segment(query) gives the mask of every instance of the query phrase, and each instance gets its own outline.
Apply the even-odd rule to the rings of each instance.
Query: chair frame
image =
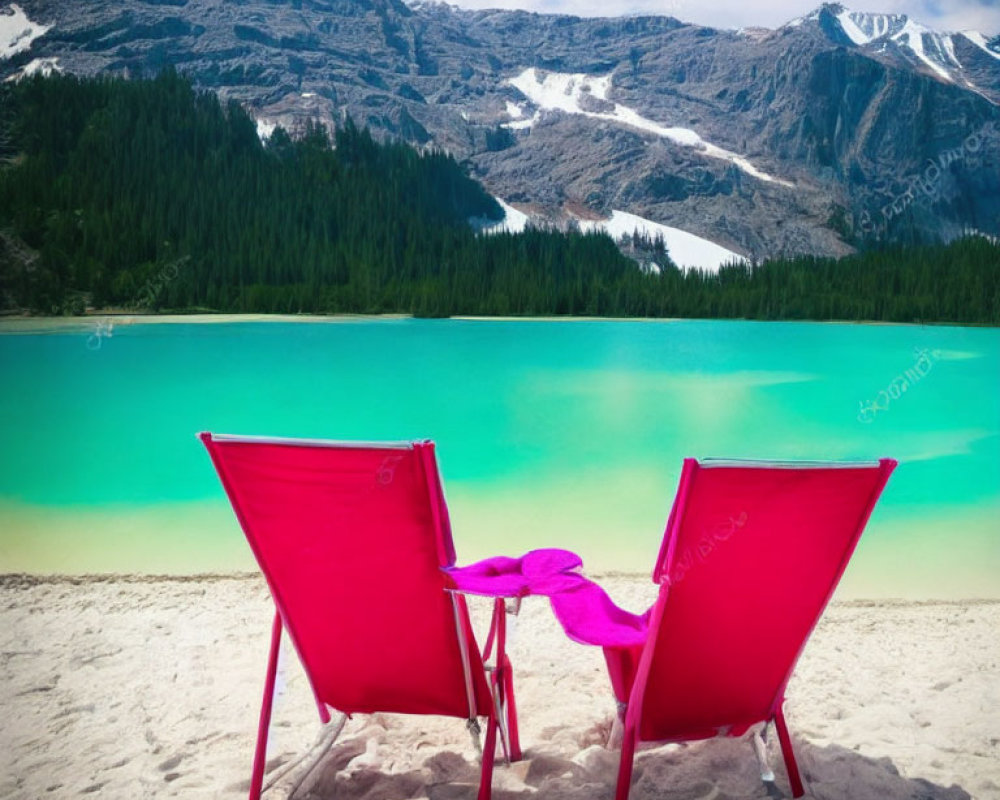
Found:
[[[506,652],[506,606],[503,598],[496,597],[486,644],[478,655],[493,699],[486,720],[487,727],[484,745],[480,748],[480,729],[474,685],[472,660],[465,632],[472,630],[464,594],[455,588],[444,588],[450,597],[454,617],[456,640],[463,667],[464,686],[469,712],[466,723],[477,749],[481,751],[481,775],[477,800],[490,800],[496,745],[498,737],[507,763],[521,759],[511,665]],[[441,490],[433,443],[426,440],[407,442],[363,442],[232,435],[203,432],[198,435],[208,451],[238,520],[256,556],[253,536],[237,500],[225,468],[213,447],[214,442],[237,442],[293,446],[353,448],[416,449],[423,463],[428,493],[436,524],[439,525],[444,498]],[[266,766],[266,747],[272,714],[279,656],[285,616],[280,598],[265,571],[275,608],[271,629],[270,644],[248,796],[249,800],[260,800]],[[329,708],[319,697],[313,679],[304,661],[300,658],[314,697],[321,723],[326,726],[331,720]],[[486,665],[496,641],[495,663],[491,666]]]
[[[772,702],[767,716],[758,722],[774,723],[778,737],[793,797],[803,797],[804,788],[783,711],[786,688],[796,665],[815,627],[829,603],[886,483],[897,462],[891,458],[864,462],[770,461],[708,459],[700,460],[688,458],[684,461],[680,482],[667,524],[653,576],[660,589],[649,623],[649,635],[642,649],[635,678],[623,710],[619,704],[619,719],[624,711],[620,761],[615,794],[616,800],[627,800],[630,791],[635,752],[640,739],[640,728],[644,697],[651,671],[653,658],[665,608],[670,595],[670,570],[673,562],[678,532],[696,469],[728,466],[778,468],[878,468],[879,479],[874,489],[814,622],[802,641]],[[688,741],[687,737],[658,740],[663,742]]]

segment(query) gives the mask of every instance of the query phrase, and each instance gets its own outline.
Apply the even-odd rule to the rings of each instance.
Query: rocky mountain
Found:
[[[1000,236],[1000,39],[973,32],[946,34],[931,31],[904,16],[856,13],[833,3],[777,29],[721,30],[692,25],[668,17],[582,18],[511,11],[469,11],[439,3],[405,4],[396,0],[27,0],[0,13],[0,77],[53,69],[79,73],[149,74],[171,64],[197,83],[250,107],[263,134],[276,123],[296,131],[310,118],[334,123],[346,117],[415,144],[443,147],[464,161],[493,194],[532,217],[557,222],[596,220],[622,211],[690,233],[751,258],[797,253],[845,254],[866,239],[952,238],[971,229]]]
[[[839,4],[824,6],[813,14],[791,22],[791,27],[815,20],[832,40],[848,47],[856,47],[876,58],[880,56],[886,63],[909,67],[935,75],[941,80],[959,85],[974,91],[995,102],[1000,98],[1000,74],[997,69],[1000,58],[1000,36],[990,40],[978,31],[965,31],[958,33],[941,33],[930,30],[904,15],[860,13],[852,11]]]

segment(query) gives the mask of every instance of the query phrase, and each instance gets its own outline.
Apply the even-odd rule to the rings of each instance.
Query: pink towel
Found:
[[[529,595],[548,595],[554,613],[569,638],[583,644],[618,647],[628,647],[642,644],[647,636],[649,611],[642,615],[635,615],[616,606],[603,589],[581,573],[582,561],[578,555],[566,550],[551,548],[531,551],[520,558],[498,556],[463,567],[452,567],[445,570],[457,588],[466,593],[490,596],[521,597]]]

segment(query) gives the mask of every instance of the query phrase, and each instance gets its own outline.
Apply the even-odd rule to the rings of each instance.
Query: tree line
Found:
[[[43,313],[79,313],[86,305],[146,310],[288,313],[406,313],[430,317],[460,314],[723,317],[1000,323],[1000,246],[981,238],[940,245],[873,250],[843,259],[803,258],[770,260],[756,266],[730,265],[713,274],[675,268],[662,242],[633,237],[630,250],[653,254],[660,270],[642,270],[604,234],[530,228],[522,233],[477,234],[468,219],[500,219],[500,206],[449,156],[435,149],[421,152],[398,142],[378,142],[349,120],[333,132],[313,123],[295,140],[279,127],[264,144],[242,106],[194,89],[187,79],[169,70],[150,80],[37,76],[0,87],[0,304]]]

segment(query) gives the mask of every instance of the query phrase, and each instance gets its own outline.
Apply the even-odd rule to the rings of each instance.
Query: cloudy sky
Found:
[[[584,16],[613,16],[629,14],[661,14],[674,16],[682,20],[717,27],[736,28],[746,26],[776,27],[791,19],[808,13],[820,5],[823,0],[602,0],[598,3],[591,0],[449,0],[453,4],[468,8],[518,8],[546,13],[563,13]],[[847,0],[844,4],[856,11],[903,13],[931,28],[943,31],[974,29],[990,35],[1000,33],[1000,0]]]

